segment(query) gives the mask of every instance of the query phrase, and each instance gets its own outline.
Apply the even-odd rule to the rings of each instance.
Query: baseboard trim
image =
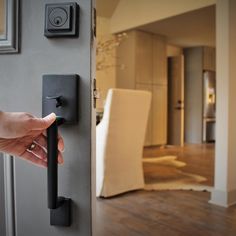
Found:
[[[228,191],[225,191],[214,189],[211,194],[211,201],[210,199],[209,203],[220,206],[228,208],[226,207],[228,207],[236,204],[236,189]]]

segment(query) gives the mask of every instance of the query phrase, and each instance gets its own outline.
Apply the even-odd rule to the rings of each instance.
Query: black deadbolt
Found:
[[[54,37],[73,36],[78,36],[79,26],[79,7],[77,3],[75,2],[69,2],[69,3],[47,4],[45,6],[45,26],[44,35],[47,37]]]

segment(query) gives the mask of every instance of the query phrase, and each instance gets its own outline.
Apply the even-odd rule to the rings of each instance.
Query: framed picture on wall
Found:
[[[0,0],[0,53],[17,53],[19,49],[18,40],[18,27],[19,7],[19,1],[17,0]]]

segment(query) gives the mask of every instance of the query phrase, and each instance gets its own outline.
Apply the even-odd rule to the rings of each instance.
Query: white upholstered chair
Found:
[[[98,125],[96,131],[96,193],[97,197],[110,197],[131,190],[140,189],[144,187],[144,180],[142,162],[142,155],[146,129],[147,123],[151,100],[151,93],[146,91],[131,90],[125,89],[110,89],[107,96],[102,121]]]

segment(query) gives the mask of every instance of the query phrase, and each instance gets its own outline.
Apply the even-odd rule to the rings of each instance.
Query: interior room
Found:
[[[142,167],[144,178],[144,185],[133,182],[134,186],[121,190],[113,191],[117,182],[112,179],[115,175],[115,166],[112,173],[104,177],[104,181],[111,181],[110,186],[104,183],[102,191],[97,192],[98,200],[98,212],[108,221],[108,212],[119,208],[123,217],[133,217],[133,224],[143,220],[135,215],[139,211],[145,211],[146,204],[142,207],[141,201],[146,203],[151,199],[152,211],[148,210],[153,217],[158,215],[157,205],[167,197],[172,198],[177,191],[188,190],[184,192],[177,192],[184,198],[194,193],[197,196],[204,192],[208,194],[212,191],[214,184],[214,172],[216,109],[216,6],[213,4],[163,19],[146,23],[145,18],[141,14],[139,22],[132,22],[128,26],[119,22],[124,20],[121,13],[125,12],[127,21],[128,12],[135,9],[135,3],[131,1],[124,10],[125,5],[124,1],[109,1],[99,0],[97,4],[97,69],[96,74],[99,97],[97,104],[97,162],[102,161],[98,152],[102,152],[99,147],[105,144],[98,140],[104,135],[110,136],[104,127],[109,118],[106,109],[110,109],[111,114],[111,106],[116,104],[111,102],[111,90],[142,91],[147,91],[152,95],[146,128],[142,154]],[[122,158],[114,154],[103,154],[105,159],[116,162],[116,158]],[[131,150],[129,160],[123,163],[130,168],[135,168]],[[138,209],[129,211],[120,205],[124,204],[133,209],[134,205],[132,201],[138,204]],[[123,111],[118,109],[117,115],[124,118],[127,107]],[[145,235],[157,233],[156,229],[148,231]],[[135,113],[135,106],[142,106],[138,101],[132,105]],[[123,230],[129,232],[130,228],[126,225]],[[125,170],[121,168],[120,175],[124,175]],[[131,139],[136,139],[126,130]],[[107,225],[106,230],[112,232],[111,228]],[[117,144],[113,144],[114,152],[120,152],[114,148]],[[96,174],[101,185],[100,174]],[[133,191],[131,190],[144,189],[144,191]],[[111,132],[115,138],[115,130]],[[115,129],[115,123],[111,129]],[[159,193],[160,199],[156,198]],[[136,121],[135,115],[132,119]],[[131,179],[136,177],[130,175]],[[111,222],[117,218],[113,217]],[[109,164],[107,160],[107,170]],[[111,128],[108,124],[107,129]],[[122,129],[121,125],[118,129]]]
[[[208,186],[213,186],[214,180],[214,157],[216,92],[215,65],[215,5],[202,8],[169,18],[140,26],[115,34],[111,34],[111,18],[119,1],[115,1],[103,6],[110,6],[109,10],[100,8],[98,1],[97,23],[98,44],[97,53],[97,87],[99,95],[97,102],[97,123],[101,122],[109,89],[119,89],[149,91],[152,97],[148,115],[148,120],[145,133],[143,160],[145,167],[149,162],[171,161],[174,157],[183,162],[182,170],[191,170],[191,166],[196,165],[194,174],[200,174],[196,170],[199,165],[208,168],[204,183]],[[194,159],[193,155],[200,155],[200,157]],[[182,188],[187,186],[176,186],[175,188]]]

